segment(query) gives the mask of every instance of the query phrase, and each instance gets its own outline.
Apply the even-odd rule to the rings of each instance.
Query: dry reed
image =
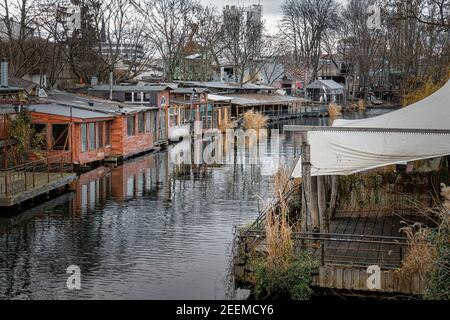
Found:
[[[366,104],[364,100],[365,99],[359,99],[358,104],[358,110],[361,111],[365,111],[366,109]]]
[[[291,235],[292,231],[288,217],[288,205],[284,200],[280,207],[280,212],[277,214],[274,208],[268,211],[266,219],[266,224],[265,228],[266,236],[267,262],[267,266],[276,268],[280,267],[284,269],[288,267],[293,257],[293,243]]]
[[[243,125],[245,129],[259,129],[266,128],[267,126],[268,118],[260,113],[250,110],[246,112],[245,111],[243,118]]]
[[[222,132],[226,132],[226,130],[230,129],[234,129],[237,125],[236,121],[232,121],[228,118],[226,118],[218,125],[218,129]]]
[[[413,274],[418,274],[423,278],[432,269],[436,254],[436,249],[431,244],[429,240],[430,230],[426,227],[419,223],[415,223],[411,225],[407,225],[399,230],[406,234],[408,247],[408,251],[406,255],[403,259],[400,271],[403,278],[409,279]]]
[[[406,86],[409,91],[403,98],[402,102],[403,106],[407,106],[419,101],[429,96],[445,85],[448,80],[450,80],[450,68],[447,75],[448,76],[443,79],[439,81],[433,81],[431,77],[425,78],[421,78],[417,77],[411,78],[409,82]],[[417,87],[417,83],[421,84]]]
[[[328,113],[330,117],[333,117],[342,115],[342,106],[339,105],[333,102],[329,104],[328,109]]]

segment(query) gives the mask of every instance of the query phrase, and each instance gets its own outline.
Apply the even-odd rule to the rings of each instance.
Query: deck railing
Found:
[[[0,196],[8,196],[33,189],[51,182],[59,178],[63,178],[65,174],[73,172],[71,152],[63,152],[56,155],[32,161],[0,171]]]
[[[407,252],[408,243],[404,237],[381,236],[371,235],[348,234],[326,233],[302,233],[294,232],[292,236],[295,252],[299,252],[305,250],[313,254],[323,267],[326,264],[361,266],[378,265],[383,269],[394,269],[400,267],[404,256]],[[240,242],[245,246],[244,250],[251,249],[254,245],[256,239],[258,243],[265,239],[265,231],[246,231],[245,234],[241,234]]]

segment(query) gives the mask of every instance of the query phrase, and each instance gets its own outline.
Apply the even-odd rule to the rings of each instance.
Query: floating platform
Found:
[[[74,173],[65,173],[39,172],[15,171],[11,172],[5,171],[0,173],[0,207],[6,207],[13,206],[27,200],[31,199],[48,192],[68,185],[76,179],[77,175]]]

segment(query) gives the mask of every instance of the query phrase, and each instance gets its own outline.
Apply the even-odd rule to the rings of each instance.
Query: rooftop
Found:
[[[304,98],[287,96],[275,95],[253,94],[231,94],[226,96],[232,99],[232,103],[236,105],[246,106],[267,105],[276,105],[288,103],[305,102],[310,101]]]
[[[190,86],[199,87],[209,88],[213,89],[236,90],[275,90],[276,88],[274,87],[265,85],[248,83],[241,86],[237,83],[219,82],[208,82],[192,81],[189,81],[185,82],[181,82],[182,84]]]
[[[88,110],[110,114],[129,114],[146,110],[154,109],[155,107],[146,106],[133,104],[133,105],[103,99],[86,95],[75,94],[64,92],[54,92],[49,95],[49,101],[60,104],[82,108]]]
[[[171,91],[171,92],[177,94],[190,94],[194,92],[194,89],[196,93],[201,93],[208,92],[208,89],[204,88],[176,88]]]
[[[118,91],[127,92],[158,92],[172,89],[168,86],[150,85],[113,85],[112,87],[113,91],[120,92]],[[99,85],[89,89],[89,91],[110,91],[110,86],[108,85]]]
[[[315,80],[315,81],[307,86],[305,87],[308,89],[322,89],[323,85],[324,86],[329,89],[334,90],[342,90],[345,88],[340,84],[338,83],[333,80]]]
[[[91,111],[80,108],[57,104],[55,102],[50,104],[41,104],[31,105],[28,107],[29,111],[48,114],[85,120],[91,119],[104,118],[110,118],[112,117],[102,112]]]

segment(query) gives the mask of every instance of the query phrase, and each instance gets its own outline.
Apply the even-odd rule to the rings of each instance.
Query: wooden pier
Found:
[[[5,170],[0,172],[0,206],[5,207],[12,206],[41,195],[53,190],[66,186],[76,179],[76,174],[72,172],[72,166],[70,158],[70,153],[62,153],[52,157],[37,160]]]

